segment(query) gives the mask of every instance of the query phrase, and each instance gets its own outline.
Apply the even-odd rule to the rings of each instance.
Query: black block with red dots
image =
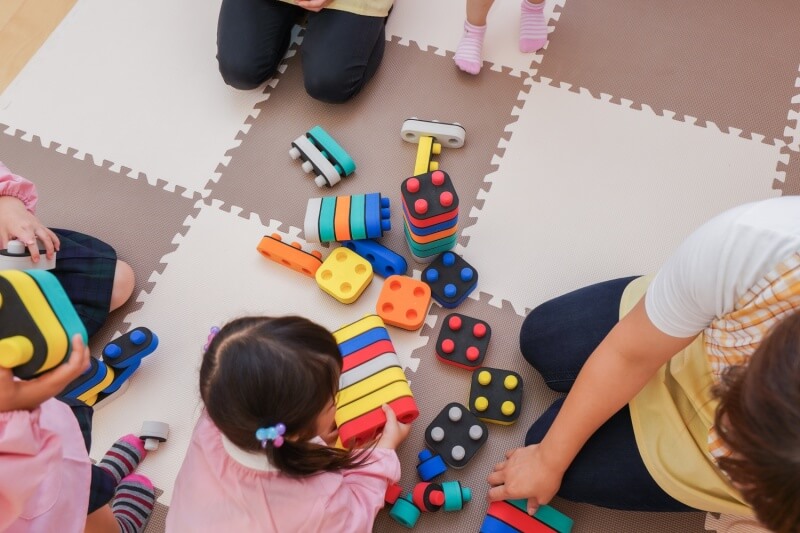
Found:
[[[405,236],[410,250],[415,259],[422,262],[427,262],[440,253],[453,247],[457,239],[457,228],[459,209],[459,201],[452,181],[446,171],[436,170],[431,172],[410,177],[403,181],[401,189]]]
[[[491,327],[483,320],[457,313],[451,313],[444,318],[436,345],[437,357],[443,362],[469,370],[473,370],[483,365],[491,336]]]

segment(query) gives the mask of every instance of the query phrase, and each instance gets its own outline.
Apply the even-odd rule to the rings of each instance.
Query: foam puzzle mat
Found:
[[[485,365],[519,372],[525,384],[521,418],[511,426],[491,425],[489,440],[464,470],[448,470],[445,480],[459,480],[474,491],[462,512],[424,514],[417,531],[478,531],[486,511],[487,475],[507,450],[521,445],[528,427],[557,397],[519,354],[518,333],[526,312],[540,303],[581,286],[623,276],[654,272],[692,228],[734,204],[800,192],[800,41],[793,37],[800,7],[788,0],[765,4],[713,1],[690,6],[665,4],[642,6],[631,0],[598,3],[547,0],[551,42],[535,55],[516,51],[517,2],[497,2],[489,18],[484,70],[476,78],[457,71],[452,59],[463,21],[463,2],[399,1],[388,21],[386,51],[380,70],[362,93],[346,104],[331,106],[312,100],[303,91],[299,27],[277,76],[256,91],[238,92],[223,85],[214,60],[218,0],[199,6],[187,0],[128,3],[80,0],[0,96],[0,158],[12,171],[36,182],[40,192],[39,216],[47,225],[84,231],[110,242],[137,273],[135,295],[92,340],[93,351],[132,327],[149,326],[161,341],[123,390],[98,405],[94,421],[92,458],[97,459],[119,435],[138,430],[142,420],[158,419],[171,424],[170,439],[139,468],[159,489],[158,504],[146,531],[163,532],[176,476],[201,407],[197,384],[201,351],[210,327],[245,314],[302,314],[333,330],[374,311],[383,280],[378,275],[354,304],[344,306],[320,290],[313,281],[260,256],[255,248],[262,236],[274,233],[327,255],[332,246],[306,243],[303,227],[307,198],[379,192],[391,199],[392,228],[380,241],[405,256],[415,278],[427,265],[413,261],[401,231],[400,182],[412,174],[417,147],[400,139],[402,120],[412,117],[462,123],[468,133],[464,148],[444,148],[436,158],[453,179],[461,202],[457,249],[479,272],[478,288],[456,311],[485,320],[493,329]],[[405,490],[417,483],[417,453],[424,447],[424,429],[448,402],[468,402],[470,373],[437,361],[434,346],[444,317],[451,311],[433,304],[420,331],[388,328],[421,412],[400,452]],[[609,510],[557,498],[550,504],[575,520],[574,532],[759,532],[754,521],[708,513],[635,513]],[[353,156],[358,169],[333,189],[320,189],[288,154],[291,141],[319,123]],[[397,532],[406,530],[380,511],[374,531]]]

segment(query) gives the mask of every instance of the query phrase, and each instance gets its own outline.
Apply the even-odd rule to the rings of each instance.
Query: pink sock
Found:
[[[534,52],[544,47],[547,42],[548,31],[547,28],[547,22],[544,15],[544,2],[537,4],[532,4],[526,0],[522,0],[521,7],[520,29],[519,42],[520,51],[525,53]]]
[[[478,74],[482,65],[482,50],[483,42],[486,30],[486,25],[482,26],[475,26],[466,21],[464,22],[464,33],[458,45],[454,58],[454,60],[459,69],[470,74]]]

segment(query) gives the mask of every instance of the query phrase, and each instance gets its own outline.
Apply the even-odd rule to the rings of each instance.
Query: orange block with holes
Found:
[[[322,257],[319,251],[306,252],[301,249],[301,245],[296,242],[289,244],[282,241],[282,237],[277,232],[269,236],[264,236],[257,247],[257,250],[265,257],[290,268],[314,279],[317,270],[322,265]]]
[[[428,284],[410,277],[401,275],[394,275],[386,278],[376,305],[376,312],[386,324],[412,331],[420,328],[424,322],[431,300],[431,290]]]

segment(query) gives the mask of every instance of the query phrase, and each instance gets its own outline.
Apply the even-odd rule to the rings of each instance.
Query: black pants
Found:
[[[289,45],[292,26],[307,14],[306,30],[300,50],[306,90],[311,97],[329,103],[345,102],[359,92],[375,73],[382,59],[385,45],[385,18],[364,16],[332,9],[324,9],[319,12],[309,12],[297,6],[276,0],[223,0],[218,23],[217,57],[221,74],[227,84],[239,89],[254,89],[273,76]]]
[[[620,300],[625,288],[634,278],[623,278],[586,287],[546,302],[535,309],[526,317],[521,331],[520,342],[523,355],[542,375],[548,387],[558,392],[568,392],[587,359],[618,321]],[[636,444],[629,408],[625,406],[597,430],[589,439],[565,473],[558,495],[572,501],[588,503],[615,509],[643,511],[690,511],[694,510],[671,497],[660,488],[646,469]],[[540,443],[551,426],[563,403],[562,398],[553,403],[530,428],[525,441],[526,445]],[[609,379],[623,380],[626,376],[609,376]]]

